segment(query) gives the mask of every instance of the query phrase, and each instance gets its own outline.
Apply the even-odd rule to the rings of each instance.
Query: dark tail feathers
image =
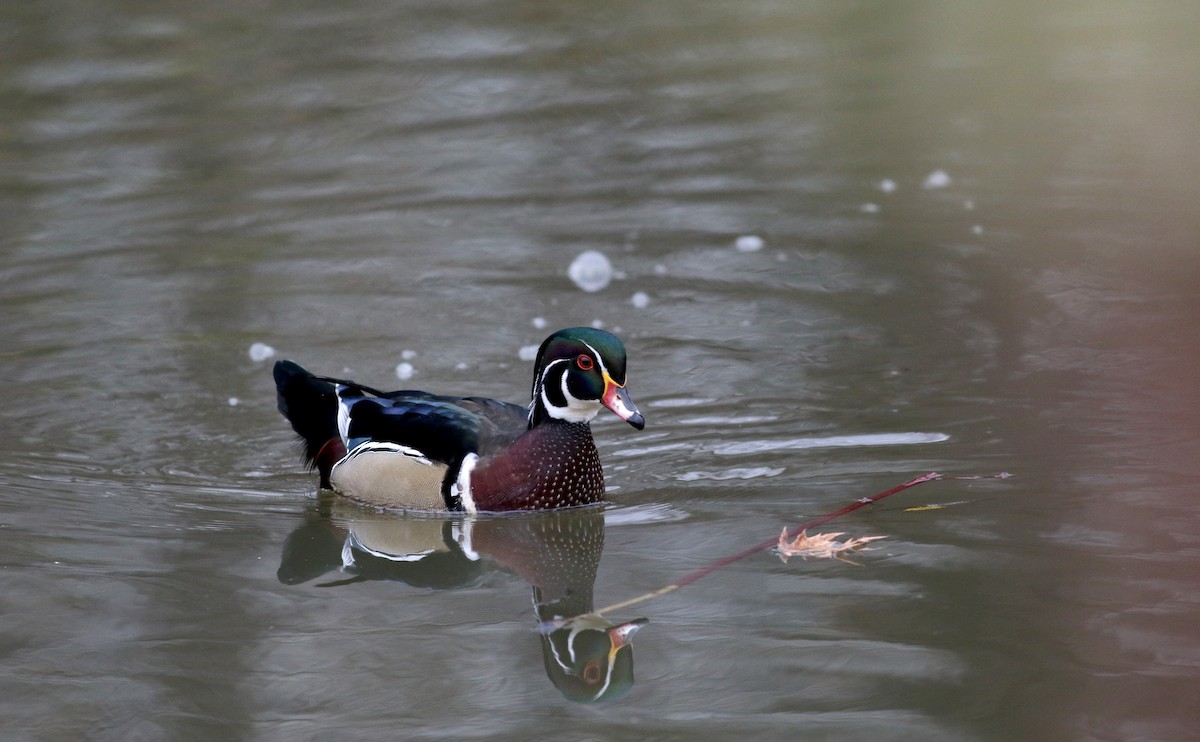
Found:
[[[329,486],[329,472],[333,464],[344,456],[346,452],[337,427],[338,401],[333,384],[315,376],[290,360],[281,360],[274,365],[273,373],[277,389],[277,404],[280,411],[303,441],[305,462],[320,471],[322,486]]]

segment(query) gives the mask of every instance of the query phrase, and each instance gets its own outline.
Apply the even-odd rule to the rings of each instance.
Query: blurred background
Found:
[[[1196,485],[1200,467],[1200,211],[1200,6],[1185,2],[558,2],[164,2],[49,0],[0,6],[0,577],[0,713],[6,739],[530,739],[563,739],[1184,740],[1200,725],[1200,529]],[[854,565],[756,555],[611,621],[648,617],[610,702],[584,705],[556,681],[529,596],[548,577],[513,556],[511,533],[479,561],[413,573],[340,570],[341,539],[366,521],[405,524],[403,517],[341,512],[318,493],[275,406],[269,366],[278,356],[374,385],[527,400],[531,347],[556,328],[581,324],[617,331],[629,349],[629,389],[648,420],[641,434],[609,417],[594,424],[613,502],[599,521],[563,527],[553,549],[580,547],[569,594],[593,589],[597,608],[658,587],[804,520],[924,473],[1014,473],[1013,479],[929,483],[830,524],[852,535],[888,536]]]

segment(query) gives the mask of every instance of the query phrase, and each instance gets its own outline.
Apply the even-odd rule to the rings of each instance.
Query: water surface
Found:
[[[5,382],[0,474],[0,711],[5,739],[544,739],[1189,739],[1197,726],[1200,424],[1197,176],[1197,11],[1185,4],[1060,3],[996,6],[846,3],[384,3],[251,5],[61,1],[0,9],[0,364]],[[531,370],[520,352],[557,327],[598,323],[621,334],[630,352],[630,390],[649,421],[641,434],[611,418],[595,424],[613,501],[607,511],[482,524],[474,558],[455,545],[463,523],[361,513],[318,495],[274,406],[269,360],[251,359],[258,342],[313,369],[373,384],[524,400]],[[605,617],[616,623],[646,617],[610,700],[590,705],[556,679],[535,602],[570,611],[606,606],[657,588],[797,523],[932,470],[955,474],[1012,471],[1013,479],[929,483],[844,518],[835,530],[889,537],[855,565],[754,555],[668,596]],[[616,275],[591,294],[566,277],[571,260],[588,249],[608,255]],[[438,555],[434,567],[379,557],[400,531],[405,549]],[[341,549],[352,532],[365,548],[348,570]]]

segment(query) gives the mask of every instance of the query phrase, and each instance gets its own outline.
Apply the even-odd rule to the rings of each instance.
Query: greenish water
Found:
[[[1197,10],[1188,4],[557,3],[87,3],[63,1],[0,8],[0,422],[0,725],[5,739],[480,739],[1189,740],[1200,723],[1200,549],[1200,385],[1200,259]],[[373,384],[525,401],[531,370],[520,352],[556,327],[597,323],[620,334],[629,349],[629,389],[648,420],[642,433],[611,419],[595,425],[613,501],[607,511],[476,523],[381,516],[319,497],[275,408],[269,361],[250,357],[258,342],[315,370]],[[756,555],[609,620],[647,619],[613,675],[617,699],[586,705],[551,665],[565,650],[538,634],[534,598],[566,613],[606,606],[657,588],[805,520],[934,469],[955,475],[1010,470],[1013,479],[928,483],[837,521],[835,530],[888,538],[853,564]],[[569,264],[587,249],[607,254],[615,273],[605,289],[585,293],[567,277]],[[434,553],[424,564],[387,559],[404,550]],[[341,548],[352,535],[361,549],[347,570]],[[463,527],[472,529],[473,555],[456,548]]]

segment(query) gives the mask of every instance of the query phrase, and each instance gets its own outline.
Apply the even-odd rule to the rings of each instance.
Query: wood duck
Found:
[[[314,375],[289,360],[278,361],[274,368],[278,407],[303,441],[305,461],[320,472],[321,484],[353,499],[384,508],[449,510],[470,512],[550,509],[596,503],[604,498],[603,472],[588,423],[605,407],[640,431],[645,422],[626,390],[626,353],[618,337],[594,328],[569,328],[553,333],[542,343],[536,357],[531,401],[527,408],[487,398],[443,396],[412,390],[381,392],[358,383]]]

